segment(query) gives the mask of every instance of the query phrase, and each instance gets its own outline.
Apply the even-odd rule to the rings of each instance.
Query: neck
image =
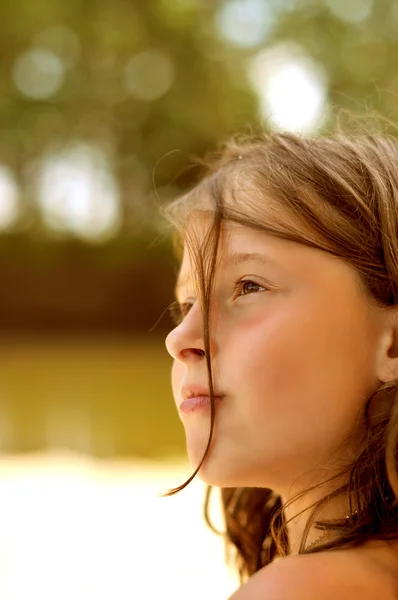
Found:
[[[289,544],[290,550],[289,554],[293,555],[299,553],[301,543],[311,516],[317,502],[324,498],[331,490],[327,491],[321,487],[307,494],[303,497],[291,502],[284,510],[284,516],[288,533]],[[347,498],[342,495],[330,499],[315,513],[311,521],[343,519],[350,516],[350,511]],[[320,530],[316,528],[311,523],[305,542],[305,547],[314,546],[317,540],[321,541],[320,536],[322,537],[322,541],[330,540],[333,536],[332,532]],[[282,497],[283,506],[289,502],[289,498]],[[355,513],[357,507],[352,507],[351,515]]]

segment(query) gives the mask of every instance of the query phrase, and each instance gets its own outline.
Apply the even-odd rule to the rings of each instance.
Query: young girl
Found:
[[[177,325],[166,338],[166,346],[173,359],[172,388],[178,412],[185,429],[188,457],[195,471],[188,481],[168,494],[182,490],[197,473],[208,485],[220,487],[228,544],[234,547],[242,585],[233,596],[233,600],[389,599],[398,598],[398,475],[397,470],[398,398],[398,143],[382,136],[303,138],[288,134],[274,134],[228,143],[203,180],[190,192],[163,209],[177,234],[175,246],[181,262],[176,291]]]

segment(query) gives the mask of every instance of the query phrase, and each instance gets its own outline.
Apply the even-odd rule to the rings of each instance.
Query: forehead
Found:
[[[275,252],[295,246],[302,245],[282,238],[262,230],[226,219],[222,219],[220,226],[220,233],[218,247],[218,259],[220,263],[230,252],[247,250],[269,252]],[[213,221],[211,214],[203,212],[203,213],[193,215],[188,225],[185,230],[186,236],[183,247],[183,255],[182,266],[187,267],[190,263],[191,258],[189,248],[195,249],[206,247],[207,236],[210,232]]]
[[[297,244],[231,221],[222,221],[221,226],[217,258],[217,269],[221,270],[230,266],[257,261],[272,269],[285,269],[282,259],[284,254],[293,249]],[[179,288],[186,284],[190,279],[194,279],[195,271],[195,260],[190,251],[191,245],[184,244],[183,254],[177,286]],[[191,241],[194,240],[194,247],[198,247],[205,238],[212,221],[207,217],[196,223],[191,225]]]

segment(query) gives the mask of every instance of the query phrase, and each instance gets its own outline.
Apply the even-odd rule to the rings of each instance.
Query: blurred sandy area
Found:
[[[45,600],[85,600],[126,599],[154,600],[158,598],[224,600],[238,586],[225,565],[222,541],[207,528],[202,517],[204,486],[198,479],[179,494],[168,498],[159,498],[158,493],[183,482],[191,472],[185,463],[165,464],[146,462],[100,460],[61,450],[52,452],[15,456],[0,456],[0,597],[4,600],[25,600],[30,597]],[[215,499],[211,508],[217,525],[219,515]]]

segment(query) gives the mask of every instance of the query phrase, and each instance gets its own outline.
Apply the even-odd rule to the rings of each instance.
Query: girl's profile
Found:
[[[388,599],[398,598],[398,485],[397,463],[398,419],[398,143],[391,137],[375,134],[302,137],[287,133],[273,133],[228,141],[203,178],[190,192],[163,208],[172,227],[176,253],[180,261],[173,312],[177,323],[165,341],[172,360],[172,389],[178,413],[185,430],[188,457],[194,472],[188,481],[168,494],[182,490],[196,474],[208,485],[220,488],[227,546],[233,552],[242,583],[232,600],[279,599]]]

